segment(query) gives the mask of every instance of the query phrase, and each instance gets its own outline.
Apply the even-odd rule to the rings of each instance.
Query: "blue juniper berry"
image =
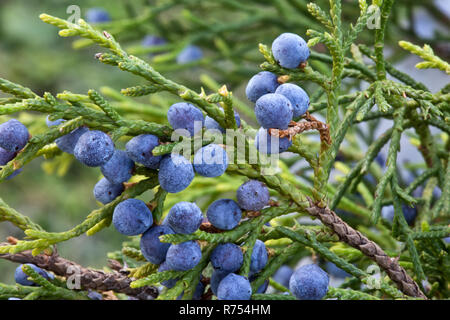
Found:
[[[249,180],[240,186],[237,191],[237,201],[240,207],[245,210],[258,211],[265,207],[269,202],[270,198],[269,191],[266,186],[262,182],[255,180]]]
[[[202,256],[200,247],[197,242],[193,241],[189,241],[176,244],[172,244],[168,249],[165,262],[166,262],[168,267],[172,270],[179,271],[186,271],[191,269],[195,267],[199,262]]]
[[[167,114],[168,121],[174,130],[178,129],[179,135],[189,136],[193,136],[200,130],[204,124],[204,117],[201,111],[193,105],[189,103],[183,102],[179,102],[181,103],[176,103],[171,106],[168,111]],[[187,130],[187,133],[182,131]]]
[[[170,193],[177,193],[187,188],[192,181],[194,177],[194,172],[192,164],[185,158],[181,155],[173,153],[163,157],[160,164],[160,168],[158,173],[158,177],[161,187],[166,191]]]
[[[93,193],[96,200],[104,204],[105,204],[109,203],[115,199],[120,195],[121,195],[124,190],[125,189],[123,184],[122,183],[116,184],[112,183],[108,180],[106,178],[102,178],[102,179],[98,181],[93,190]]]
[[[266,265],[268,261],[268,255],[267,250],[265,244],[261,240],[257,239],[253,247],[253,250],[251,256],[250,271],[254,273],[261,271]]]
[[[293,117],[296,118],[302,116],[307,110],[310,104],[309,96],[302,88],[294,84],[290,83],[286,83],[279,86],[275,92],[275,93],[280,94],[286,97],[291,103],[293,110]]]
[[[273,280],[282,285],[288,288],[289,286],[289,281],[294,271],[293,269],[286,265],[282,265],[275,273],[273,276]]]
[[[218,130],[222,133],[226,133],[226,130],[220,126],[218,122],[212,118],[206,115],[204,123],[204,127],[207,129],[213,130]],[[234,114],[236,125],[239,128],[241,125],[240,115],[235,111],[234,110]]]
[[[87,10],[86,15],[86,21],[90,23],[102,23],[111,21],[111,18],[108,12],[102,8],[91,8]]]
[[[252,292],[250,281],[246,278],[242,276],[234,274],[235,273],[230,273],[221,281],[218,287],[217,292],[217,296],[219,300],[248,300],[251,298]]]
[[[150,134],[142,134],[135,137],[128,141],[125,147],[128,157],[134,161],[143,165],[151,169],[158,169],[162,158],[162,156],[154,156],[152,152],[154,148],[160,144],[159,138],[157,136]]]
[[[217,144],[210,144],[201,148],[195,153],[193,162],[195,171],[200,175],[207,177],[217,177],[222,175],[226,170],[228,166],[228,156],[224,148]]]
[[[239,223],[242,217],[242,212],[239,206],[234,200],[230,199],[220,199],[215,201],[208,207],[207,212],[207,217],[209,222],[215,227],[222,230],[230,230],[236,227]]]
[[[223,244],[219,244],[213,251],[211,255],[211,262],[214,269],[227,272],[234,272],[240,269],[242,265],[243,261],[243,255],[242,251],[240,247],[233,243],[225,243]]]
[[[203,58],[203,52],[201,48],[195,45],[188,45],[179,53],[176,59],[177,63],[180,64],[185,64],[189,63],[194,62]]]
[[[176,204],[171,208],[166,219],[167,219],[167,223],[176,233],[189,234],[195,232],[200,226],[203,220],[203,215],[199,207],[195,203],[182,201]]]
[[[64,152],[71,154],[75,153],[74,152],[75,147],[78,141],[81,136],[89,131],[90,130],[86,127],[82,126],[61,137],[56,139],[55,142],[57,144],[58,148]]]
[[[85,133],[79,138],[75,146],[74,153],[75,157],[81,162],[86,165],[92,167],[97,167],[103,165],[110,160],[114,153],[114,144],[110,137],[105,133],[101,131],[96,130],[92,130]]]
[[[255,102],[262,96],[269,93],[274,93],[279,85],[276,75],[268,71],[262,71],[252,77],[249,81],[246,88],[246,96],[251,102]]]
[[[270,93],[264,95],[257,100],[255,106],[255,113],[258,123],[263,127],[267,129],[272,128],[279,129],[283,130],[288,128],[289,123],[292,121],[293,115],[293,109],[290,101],[284,96],[280,94],[276,93]]]
[[[143,255],[148,261],[154,264],[161,264],[165,260],[167,251],[170,247],[170,243],[164,243],[160,241],[159,237],[166,234],[174,234],[175,232],[167,225],[154,225],[142,234],[140,242],[140,248]]]
[[[134,161],[130,159],[125,151],[116,149],[113,155],[108,162],[101,166],[101,171],[105,178],[109,180],[112,184],[120,184],[126,182],[131,178],[134,167]]]
[[[33,281],[28,279],[28,275],[24,272],[22,268],[23,264],[22,264],[16,268],[15,273],[15,282],[18,284],[25,286],[36,286],[36,283]],[[53,274],[52,276],[44,270],[31,263],[27,263],[26,265],[30,266],[32,269],[40,275],[48,280],[52,278]]]

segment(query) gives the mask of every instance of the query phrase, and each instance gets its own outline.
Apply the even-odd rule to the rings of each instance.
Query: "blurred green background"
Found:
[[[109,12],[113,20],[128,18],[140,13],[147,6],[161,5],[165,1],[147,1],[123,0],[119,1],[85,0],[80,1],[42,0],[38,1],[20,0],[0,0],[0,77],[27,86],[40,95],[47,91],[56,94],[65,90],[85,94],[88,89],[97,89],[106,86],[119,90],[143,82],[136,77],[112,67],[105,66],[94,59],[94,54],[102,50],[94,46],[74,50],[72,46],[73,40],[59,37],[56,28],[42,22],[38,17],[43,12],[63,18],[70,16],[66,11],[68,5],[77,4],[81,9],[81,18],[91,7],[102,7]],[[26,215],[49,231],[56,232],[68,230],[82,221],[88,213],[98,207],[92,194],[92,188],[101,176],[99,168],[88,168],[73,160],[64,178],[55,171],[51,172],[52,161],[59,162],[58,158],[49,162],[40,158],[33,161],[15,178],[0,185],[0,197],[13,208]],[[304,34],[309,25],[299,16],[289,19],[282,18],[283,8],[276,5],[285,2],[300,8],[309,1],[298,0],[280,1],[267,0],[242,2],[273,13],[274,20],[270,24],[253,26],[244,32],[226,32],[217,37],[202,38],[198,42],[209,56],[221,58],[213,62],[206,60],[195,68],[183,67],[184,71],[170,62],[157,64],[155,68],[170,78],[180,80],[197,90],[200,86],[199,76],[204,73],[211,75],[219,84],[225,83],[244,101],[243,89],[250,76],[258,71],[258,66],[262,59],[257,50],[257,42],[269,43],[276,35],[287,31]],[[166,35],[167,25],[178,23],[167,35],[172,44],[182,40],[192,31],[209,30],[200,22],[213,26],[218,22],[232,22],[253,15],[249,12],[241,15],[239,9],[233,14],[224,14],[215,1],[186,1],[157,20],[166,24],[145,25],[119,34],[117,39],[126,43],[125,48],[139,46],[140,40],[147,33],[156,32]],[[92,237],[82,236],[57,245],[60,254],[85,266],[102,268],[107,262],[106,253],[120,248],[121,242],[127,239],[112,228],[104,230]],[[386,39],[395,47],[399,38],[421,44],[427,38],[439,55],[449,59],[448,32],[441,32],[436,38],[424,33],[430,25],[423,19],[415,19],[420,25],[392,23]],[[409,1],[403,0],[394,15],[407,17],[413,13],[413,7],[430,9],[434,21],[440,21],[441,25],[448,21],[448,16],[430,5],[431,1]],[[15,265],[0,259],[0,282],[13,283]],[[344,17],[347,22],[356,20],[358,10],[357,1],[343,1]],[[23,237],[22,231],[7,223],[0,223],[0,242],[8,236]],[[437,86],[429,85],[433,92],[443,85],[440,75],[431,71],[422,81],[433,79]],[[414,68],[415,60],[403,66],[403,72]],[[193,12],[203,21],[196,21],[184,8]],[[397,60],[405,56],[406,52],[399,49]],[[242,53],[235,54],[237,43],[241,44]],[[324,9],[328,7],[325,0],[318,0]],[[363,33],[363,38],[371,39],[371,32]],[[46,115],[38,115],[43,122]],[[146,59],[150,59],[148,55],[139,55]],[[149,194],[144,194],[143,198],[149,198]],[[444,4],[449,0],[438,1]],[[321,51],[322,47],[318,46],[316,50]],[[420,71],[422,76],[428,74]]]

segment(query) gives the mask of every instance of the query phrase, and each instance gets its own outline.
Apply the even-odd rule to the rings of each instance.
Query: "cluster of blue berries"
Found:
[[[195,152],[192,163],[182,155],[174,153],[155,157],[152,152],[161,143],[158,137],[151,134],[141,134],[128,141],[124,150],[116,149],[114,143],[106,133],[82,126],[55,140],[57,146],[63,151],[74,155],[77,160],[89,167],[99,167],[104,177],[95,186],[93,192],[96,199],[103,204],[110,203],[125,191],[124,185],[132,176],[136,163],[157,171],[160,187],[168,193],[177,193],[189,187],[196,173],[205,177],[218,177],[227,170],[229,159],[223,146],[216,144],[206,145]],[[197,266],[203,256],[200,245],[196,240],[173,244],[160,242],[160,236],[168,234],[193,234],[205,222],[222,231],[234,230],[242,220],[243,211],[260,211],[270,203],[269,189],[261,182],[253,179],[241,184],[236,193],[236,201],[229,199],[217,199],[207,208],[206,217],[195,203],[179,202],[173,206],[161,224],[155,223],[151,210],[144,201],[136,199],[126,199],[117,204],[114,209],[112,223],[121,234],[128,236],[140,236],[140,249],[146,260],[159,266],[158,271],[187,271]],[[255,104],[256,118],[261,126],[255,140],[256,146],[261,153],[285,152],[291,144],[288,138],[280,139],[279,150],[272,151],[268,128],[286,129],[292,120],[299,117],[306,112],[309,105],[309,97],[303,89],[291,83],[279,85],[276,75],[263,71],[251,78],[246,89],[247,98]],[[241,244],[251,252],[248,278],[236,273],[241,269],[244,259],[243,248],[233,243],[222,243],[213,250],[209,260],[214,270],[210,280],[211,291],[221,300],[248,300],[252,294],[251,284],[268,262],[268,252],[263,241],[257,240],[254,244]],[[322,299],[328,290],[328,275],[315,264],[292,270],[284,265],[273,277],[284,285],[299,299]],[[203,128],[225,131],[214,119],[204,116],[202,112],[190,103],[180,102],[172,105],[167,114],[169,124],[183,136],[193,136]],[[301,37],[293,34],[282,34],[273,42],[272,49],[275,58],[284,68],[296,68],[308,58],[309,50]],[[0,164],[5,165],[26,145],[30,137],[27,128],[16,119],[0,125]],[[87,18],[92,22],[110,21],[109,15],[96,9],[88,12]],[[201,52],[194,47],[188,47],[180,54],[179,63],[185,63],[192,56],[201,56]],[[147,36],[142,43],[148,46],[165,44],[165,40],[154,36]],[[16,282],[25,285],[32,285],[19,266],[16,272]],[[205,289],[201,275],[194,296],[200,298]],[[47,125],[51,127],[60,125],[66,120],[47,117]],[[48,279],[53,276],[35,265],[31,267]],[[170,279],[160,283],[168,288],[173,287],[178,279]],[[264,293],[268,287],[269,281],[267,280],[257,289],[257,293]],[[236,124],[240,126],[240,115],[235,113]]]
[[[115,148],[114,143],[106,133],[96,130],[89,130],[89,128],[82,126],[63,136],[55,140],[58,148],[67,153],[74,155],[76,159],[85,165],[91,167],[100,167],[102,173],[104,177],[94,186],[93,192],[95,199],[103,204],[107,204],[122,194],[125,189],[123,183],[128,181],[131,177],[135,166],[134,160],[129,153]],[[53,121],[48,116],[46,122],[48,127],[57,126],[65,122],[64,118]]]
[[[116,149],[112,140],[106,133],[96,130],[90,130],[84,126],[74,130],[68,134],[56,139],[56,144],[62,151],[72,154],[82,163],[90,167],[100,167],[103,177],[95,186],[93,192],[95,199],[104,204],[110,203],[126,190],[123,184],[131,178],[136,162],[150,169],[158,170],[158,177],[160,185],[164,190],[170,193],[177,193],[187,188],[192,181],[196,173],[205,177],[217,177],[223,174],[228,166],[228,157],[224,148],[216,144],[210,144],[199,149],[194,155],[193,164],[183,156],[175,153],[162,156],[154,156],[152,152],[161,142],[157,136],[150,134],[142,134],[134,137],[127,142],[124,150]],[[182,102],[173,104],[169,109],[167,114],[168,120],[172,127],[187,136],[193,135],[199,131],[203,125],[205,120],[201,111],[189,103]],[[66,120],[60,119],[52,122],[47,116],[47,123],[49,127],[59,125]],[[236,118],[240,121],[239,114]]]
[[[116,206],[113,216],[113,224],[120,233],[127,235],[135,235],[142,234],[140,244],[142,254],[149,262],[159,265],[158,272],[170,270],[179,271],[186,271],[195,267],[200,261],[202,254],[199,244],[194,240],[176,244],[162,243],[158,237],[167,234],[190,234],[198,230],[205,219],[201,210],[195,203],[185,202],[179,202],[172,207],[161,225],[154,224],[150,209],[141,200],[133,199],[127,199]],[[251,295],[250,280],[234,273],[241,268],[243,261],[243,253],[240,247],[232,243],[225,243],[216,247],[211,256],[211,264],[215,270],[211,280],[211,290],[221,299],[249,299]],[[239,187],[237,194],[238,203],[231,199],[220,199],[215,201],[208,207],[206,215],[207,221],[220,230],[231,230],[237,226],[242,218],[242,210],[260,210],[269,203],[269,192],[266,186],[257,180],[250,180]],[[268,256],[264,243],[257,239],[251,256],[250,277],[261,270],[267,264]],[[168,288],[173,287],[178,279],[172,279],[161,282]],[[204,285],[200,281],[197,289],[201,294],[204,290]]]
[[[266,154],[279,153],[286,151],[292,144],[291,139],[272,137],[269,133],[269,129],[276,129],[283,130],[287,129],[292,120],[301,117],[307,110],[310,103],[308,94],[300,87],[291,83],[280,84],[276,75],[267,71],[262,71],[252,77],[246,88],[246,96],[250,101],[255,103],[255,113],[257,121],[261,126],[255,138],[255,145],[259,152]],[[327,273],[318,266],[314,264],[298,268],[295,272],[287,266],[283,266],[274,274],[274,280],[289,288],[293,295],[300,299],[322,299],[327,293],[329,280]],[[221,251],[222,260],[229,258],[230,262],[224,266],[216,267],[211,279],[211,287],[213,291],[219,298],[248,299],[251,295],[251,287],[249,281],[232,273],[227,276],[226,265],[236,267],[241,260],[241,256],[233,244],[224,244],[215,249]],[[310,53],[306,43],[300,36],[290,33],[283,33],[273,41],[272,48],[273,56],[280,66],[289,69],[300,67],[308,58]],[[261,183],[255,180],[250,180],[242,185],[237,192],[237,198],[240,209],[257,211],[261,209],[269,202],[269,194],[267,188],[261,188]],[[268,257],[264,243],[258,239],[253,248],[250,269],[250,280],[255,279],[255,275],[266,265]],[[268,280],[256,292],[263,293],[267,289]],[[272,145],[275,141],[276,145]]]
[[[121,202],[115,207],[113,215],[113,224],[120,233],[130,236],[142,234],[140,244],[142,254],[149,262],[159,265],[158,271],[186,271],[195,267],[200,261],[202,254],[199,243],[195,241],[189,241],[176,244],[162,243],[159,237],[166,234],[190,234],[198,230],[205,219],[201,210],[195,203],[185,202],[179,202],[172,207],[161,225],[154,223],[151,211],[142,200],[128,199]],[[152,169],[158,169],[158,177],[161,188],[170,193],[176,193],[186,189],[194,178],[195,173],[205,177],[217,177],[223,174],[228,166],[228,156],[222,145],[210,144],[201,148],[194,154],[193,164],[183,156],[175,153],[162,156],[153,156],[152,151],[159,143],[157,137],[147,134],[132,138],[126,145],[126,155],[134,161]],[[230,199],[220,199],[211,204],[207,211],[207,217],[210,223],[215,227],[222,230],[231,230],[238,225],[242,217],[241,209],[250,210],[259,210],[269,203],[269,193],[265,185],[257,181],[249,181],[239,188],[237,197],[238,203]],[[169,108],[167,116],[169,124],[182,135],[189,136],[195,135],[205,124],[205,119],[201,111],[189,103],[181,102],[173,105]],[[237,270],[241,267],[243,256],[241,249],[237,246],[231,243],[225,246],[216,248],[211,258],[212,264],[228,274]],[[218,258],[220,250],[228,250],[230,246],[240,253],[240,259],[229,261],[222,261]],[[257,266],[263,267],[267,261],[267,253],[264,246],[264,250],[255,250],[254,259],[262,259],[258,257],[266,253],[265,263],[251,262]],[[208,128],[223,130],[212,118],[207,117]],[[204,290],[204,284],[199,280],[194,297],[200,297]],[[170,279],[160,283],[168,288],[173,287],[178,279]],[[110,165],[118,172],[118,166],[124,167],[119,160],[115,165]],[[236,122],[240,125],[240,117],[236,113]],[[228,297],[225,293],[223,298]]]
[[[215,144],[211,144],[201,148],[194,153],[193,165],[184,157],[178,154],[174,153],[165,156],[161,159],[159,169],[159,181],[162,188],[170,193],[177,193],[187,188],[194,178],[195,173],[205,177],[217,177],[221,175],[226,171],[229,162],[227,153],[221,145]],[[205,118],[200,110],[191,104],[184,102],[172,104],[167,113],[168,122],[177,133],[184,136],[193,136],[200,131],[205,124]],[[237,116],[240,122],[239,114]]]
[[[280,84],[276,75],[267,71],[262,71],[252,77],[248,83],[246,90],[246,95],[249,100],[255,103],[255,114],[258,122],[261,126],[255,139],[255,146],[262,153],[268,154],[284,152],[290,147],[292,143],[288,137],[278,139],[269,135],[268,128],[283,130],[287,129],[292,120],[301,117],[307,110],[310,103],[308,94],[300,87],[291,83]],[[290,33],[284,33],[275,39],[272,45],[272,52],[275,59],[281,66],[289,69],[296,68],[306,61],[309,56],[309,50],[305,42],[300,36]],[[277,142],[278,148],[272,145],[273,140]]]
[[[241,248],[235,244],[231,243],[226,243],[218,245],[214,250],[211,256],[211,263],[214,269],[210,282],[212,292],[221,300],[246,300],[250,299],[252,293],[251,286],[251,282],[256,279],[257,275],[266,265],[268,261],[268,254],[264,243],[257,239],[252,250],[250,261],[250,269],[249,278],[234,273],[241,268],[243,263],[243,253]],[[264,293],[268,286],[268,280],[258,288],[257,293]]]
[[[205,218],[201,210],[195,203],[187,202],[179,202],[171,208],[161,225],[154,224],[152,214],[150,210],[143,201],[135,199],[128,199],[118,204],[113,212],[113,224],[119,232],[125,235],[136,235],[141,234],[140,246],[142,254],[149,262],[159,265],[158,270],[160,272],[171,270],[176,271],[186,271],[192,269],[199,263],[202,256],[201,247],[197,241],[188,241],[176,244],[164,243],[160,241],[160,236],[167,234],[191,234],[198,230],[203,222],[207,221],[216,228],[222,230],[232,230],[238,225],[242,218],[242,210],[260,210],[269,204],[269,191],[263,183],[255,180],[250,180],[240,186],[237,192],[238,203],[231,199],[220,199],[215,201],[208,207]],[[250,281],[254,279],[254,274],[262,270],[268,262],[268,256],[266,248],[262,241],[257,240],[253,248],[251,259],[249,279],[234,273],[241,268],[243,261],[243,253],[241,247],[232,243],[225,243],[217,246],[211,255],[211,263],[215,271],[211,279],[211,288],[214,294],[220,299],[249,299],[251,295]],[[162,282],[163,287],[172,288],[179,279],[171,279]],[[205,288],[203,283],[199,281],[195,296],[200,297],[203,293]],[[269,282],[266,282],[261,290],[265,291]]]
[[[268,260],[268,254],[263,241],[257,240],[253,247],[250,262],[250,270],[249,279],[236,273],[242,266],[244,258],[242,248],[233,243],[224,243],[217,246],[211,254],[211,263],[214,269],[210,281],[211,291],[221,300],[246,300],[250,299],[252,292],[250,283],[256,278],[256,274],[264,268]],[[213,226],[218,229],[226,231],[231,230],[237,227],[242,218],[242,210],[260,210],[269,204],[269,192],[266,186],[262,183],[256,180],[249,180],[239,187],[236,194],[237,202],[231,199],[219,199],[210,204],[207,210],[206,215],[207,221]],[[267,289],[268,280],[258,290],[259,293],[263,293]]]

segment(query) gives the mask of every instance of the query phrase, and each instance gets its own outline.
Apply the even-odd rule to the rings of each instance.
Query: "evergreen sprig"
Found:
[[[86,234],[90,236],[110,226],[114,208],[120,202],[152,189],[154,197],[150,204],[155,222],[160,224],[169,208],[176,202],[202,199],[207,205],[224,193],[234,191],[247,178],[265,182],[276,201],[258,213],[245,212],[247,217],[233,230],[218,233],[206,228],[190,234],[167,234],[160,237],[161,242],[174,244],[192,240],[202,244],[202,259],[192,270],[158,272],[155,264],[147,263],[140,251],[138,238],[134,237],[123,244],[123,248],[109,255],[130,278],[130,288],[144,288],[171,279],[177,279],[176,285],[159,294],[158,299],[192,298],[216,244],[230,242],[240,244],[244,249],[244,261],[239,274],[249,276],[252,249],[257,239],[264,241],[269,248],[269,262],[251,283],[254,293],[269,277],[271,286],[279,292],[290,292],[271,278],[278,268],[296,256],[317,254],[352,275],[340,288],[330,288],[325,298],[363,300],[448,297],[449,262],[448,247],[441,240],[450,233],[448,225],[450,196],[449,133],[449,88],[433,94],[421,83],[396,69],[384,56],[385,38],[394,4],[394,0],[374,1],[374,7],[381,11],[380,28],[375,30],[372,49],[356,42],[368,35],[362,32],[373,12],[364,0],[358,2],[356,23],[346,28],[342,16],[346,9],[339,0],[329,0],[329,11],[313,3],[305,5],[300,1],[277,1],[274,5],[281,17],[275,17],[254,6],[254,1],[244,3],[233,0],[220,0],[225,8],[249,14],[243,19],[209,25],[193,11],[186,11],[184,16],[195,31],[179,45],[167,45],[153,52],[171,51],[158,55],[149,63],[136,55],[151,52],[138,47],[124,49],[115,38],[143,23],[148,23],[176,5],[178,1],[169,1],[144,11],[135,19],[126,19],[101,26],[111,31],[100,31],[81,19],[75,24],[47,14],[40,15],[41,20],[58,28],[61,37],[81,37],[73,43],[78,48],[96,43],[108,51],[96,54],[98,61],[139,77],[144,81],[118,91],[107,87],[82,94],[65,91],[54,96],[49,93],[39,96],[30,89],[0,78],[0,90],[13,96],[0,100],[0,116],[31,111],[49,114],[51,120],[62,118],[68,121],[33,136],[16,158],[1,168],[0,182],[39,156],[49,159],[60,156],[54,140],[83,125],[109,133],[114,140],[146,133],[157,135],[164,142],[153,150],[154,155],[166,155],[183,142],[198,148],[198,140],[171,141],[172,128],[163,124],[168,103],[157,94],[169,93],[174,102],[181,99],[194,105],[224,128],[234,130],[237,138],[245,142],[246,151],[256,151],[253,142],[257,130],[243,120],[239,129],[234,116],[235,109],[254,121],[252,109],[232,94],[233,85],[222,86],[205,74],[199,78],[209,93],[203,88],[198,92],[163,75],[164,63],[172,60],[186,44],[213,40],[219,53],[216,57],[230,59],[243,74],[246,69],[236,61],[238,52],[245,60],[250,49],[239,51],[226,42],[226,34],[272,22],[291,28],[310,26],[308,46],[323,44],[328,50],[328,54],[311,50],[310,62],[295,69],[287,69],[279,66],[267,44],[259,44],[259,50],[264,60],[260,68],[277,74],[279,82],[310,83],[317,91],[312,95],[309,113],[324,116],[329,137],[314,143],[307,133],[293,137],[293,158],[279,160],[277,174],[265,174],[261,154],[256,165],[245,158],[243,163],[229,164],[226,175],[216,179],[195,178],[190,193],[174,197],[159,186],[156,171],[138,165],[133,172],[136,182],[128,185],[125,192],[114,201],[88,214],[84,221],[67,231],[50,233],[0,200],[0,221],[9,221],[25,232],[26,238],[0,246],[0,253],[9,257],[31,250],[33,257],[54,250],[54,245]],[[22,270],[41,287],[29,287],[0,285],[0,298],[15,296],[31,299],[45,298],[84,299],[88,296],[83,292],[69,290],[47,280],[25,265]],[[401,139],[411,127],[415,130],[418,148],[424,159],[424,168],[409,185],[404,185],[399,174],[398,154]],[[419,47],[400,40],[401,47],[424,58],[417,68],[437,68],[449,74],[449,64],[434,54],[430,46]],[[402,211],[402,205],[417,205],[422,207],[415,226],[408,226]],[[378,287],[368,287],[373,278],[367,269],[368,263],[377,263],[383,270]],[[252,300],[293,300],[292,294],[254,294]],[[380,118],[393,119],[393,126],[377,138],[373,135]],[[344,80],[357,83],[364,79],[368,84],[365,89],[348,94]],[[385,145],[389,145],[384,174],[375,159]],[[381,215],[382,208],[391,204],[394,208],[394,217],[391,224]],[[305,159],[308,167],[293,174],[294,162],[299,159]],[[329,179],[333,167],[344,174],[336,185]],[[438,127],[445,137],[443,143],[431,134],[430,126]],[[322,221],[320,226],[314,226],[296,219],[305,216]],[[195,65],[212,66],[213,58],[205,58],[177,70]],[[351,167],[335,159],[342,154],[355,163]],[[360,136],[368,145],[366,152],[359,151],[357,140]],[[149,95],[151,106],[131,99]],[[432,192],[438,185],[443,195],[434,202]],[[370,132],[364,133],[356,127],[357,123],[366,123]],[[232,78],[222,67],[214,66],[216,71]],[[338,217],[337,209],[347,211],[348,217]],[[363,57],[374,60],[374,66],[364,64]],[[354,284],[366,284],[365,290],[356,290]],[[418,197],[413,191],[424,185],[423,191]],[[295,18],[308,12],[313,16],[303,19]],[[367,183],[369,173],[375,181],[375,186]],[[430,290],[421,284],[427,279],[431,283]],[[138,120],[128,118],[129,114],[141,116]],[[203,140],[201,146],[213,141]],[[388,73],[397,80],[387,79]]]

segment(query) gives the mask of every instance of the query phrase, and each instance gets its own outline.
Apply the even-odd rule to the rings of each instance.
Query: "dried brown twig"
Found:
[[[306,121],[299,122],[291,121],[289,125],[288,129],[284,130],[274,129],[273,128],[269,129],[269,134],[280,138],[289,137],[290,140],[297,134],[310,130],[318,130],[319,132],[321,141],[325,141],[329,145],[331,145],[331,139],[328,125],[318,120],[307,112],[303,117]]]
[[[68,277],[76,275],[78,277],[81,288],[85,290],[89,289],[104,292],[109,291],[113,291],[117,293],[123,293],[137,298],[143,300],[150,300],[158,297],[158,289],[149,286],[138,288],[131,288],[130,284],[134,279],[128,277],[126,273],[114,271],[115,272],[108,272],[86,268],[72,261],[65,259],[58,255],[55,251],[52,255],[40,254],[36,256],[32,256],[31,249],[20,253],[12,254],[0,254],[0,258],[14,262],[23,264],[27,263],[31,263],[45,270],[50,271],[59,276]],[[9,245],[8,243],[0,243],[0,246]]]

